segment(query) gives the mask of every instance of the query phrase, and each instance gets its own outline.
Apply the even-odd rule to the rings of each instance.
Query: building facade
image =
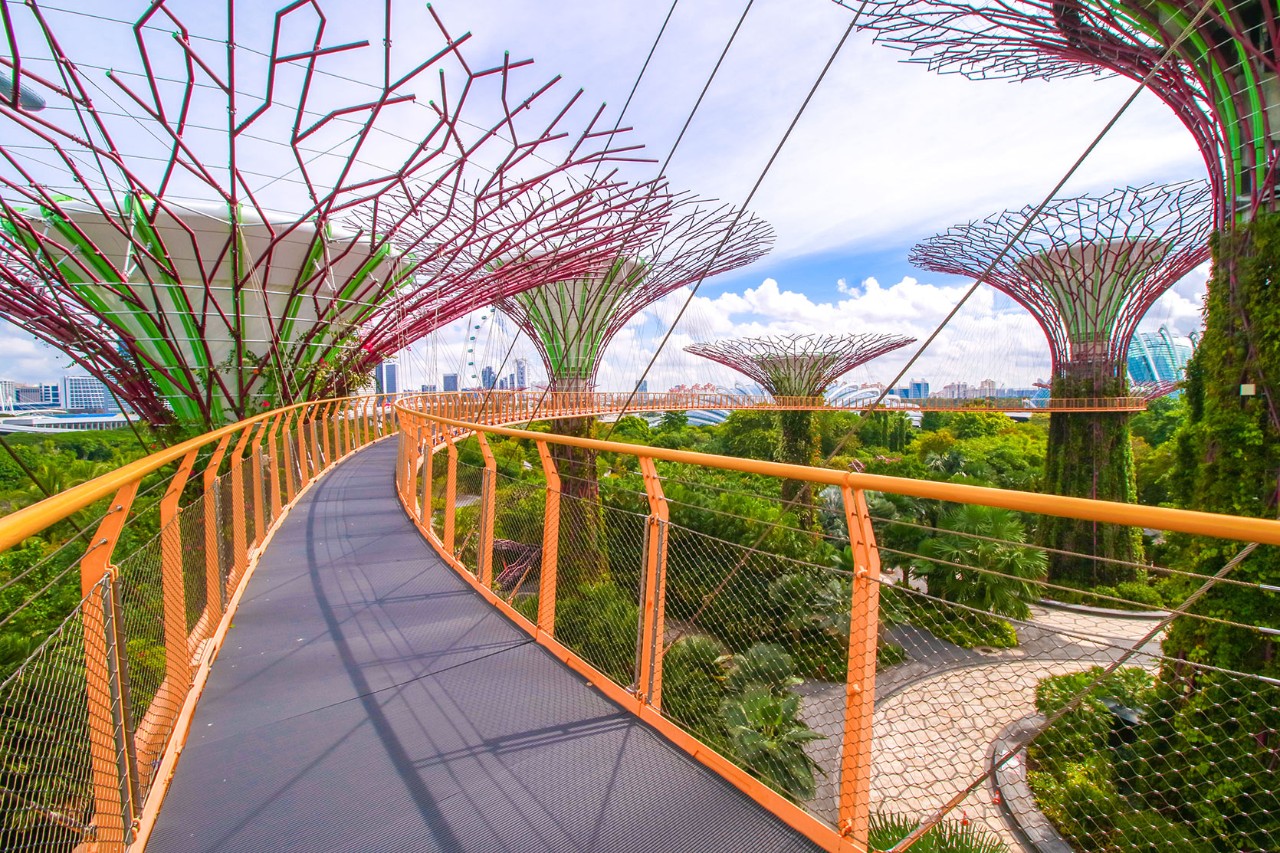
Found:
[[[1130,345],[1127,358],[1127,368],[1130,381],[1138,383],[1175,382],[1184,379],[1186,365],[1193,351],[1192,340],[1174,335],[1165,325],[1156,332],[1136,334]]]

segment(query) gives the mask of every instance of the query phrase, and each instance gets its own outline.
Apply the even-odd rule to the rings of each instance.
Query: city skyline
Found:
[[[713,339],[785,332],[861,331],[855,320],[879,317],[875,331],[899,331],[923,338],[967,289],[968,281],[913,272],[906,259],[908,247],[938,228],[991,209],[1030,203],[1051,186],[1133,88],[1122,80],[1077,80],[996,87],[937,77],[855,33],[844,49],[751,205],[778,230],[778,245],[765,260],[703,287],[650,374],[656,387],[675,382],[695,364],[675,354],[681,346]],[[673,182],[730,204],[741,202],[849,18],[849,11],[819,2],[798,6],[777,1],[757,3],[667,170]],[[494,0],[436,3],[442,13],[476,31],[472,46],[487,56],[531,56],[545,73],[560,73],[595,99],[622,104],[662,19],[662,11],[615,2],[568,2],[550,16]],[[741,11],[731,3],[712,0],[695,11],[679,9],[626,116],[653,160],[665,158],[706,74]],[[1142,94],[1063,192],[1108,189],[1122,183],[1200,177],[1204,169],[1189,135],[1153,96]],[[1027,380],[1035,377],[1043,354],[1029,320],[999,299],[977,296],[920,362],[938,377],[947,372],[946,354],[999,334],[1008,348],[987,356],[967,348],[966,357],[1016,367]],[[688,295],[682,291],[662,301],[619,336],[601,371],[602,386],[621,389],[640,372]],[[67,359],[14,327],[0,323],[0,360],[10,374],[26,380],[57,371]],[[1145,332],[1167,323],[1184,336],[1199,327],[1203,272],[1190,276],[1152,310]],[[879,114],[889,104],[910,104],[894,124],[857,121],[859,114]],[[799,61],[783,69],[760,59],[789,46]],[[913,167],[885,169],[883,152],[899,148]],[[766,91],[772,109],[744,111],[737,106]],[[987,128],[1000,116],[1018,117],[994,137]],[[426,384],[413,366],[406,366],[405,387]],[[637,35],[623,44],[605,36],[621,27]],[[447,330],[434,338],[445,351],[457,335]],[[888,328],[892,318],[911,318],[911,329]],[[579,26],[558,26],[570,16]],[[886,371],[902,364],[886,358]],[[699,322],[697,313],[719,315]]]

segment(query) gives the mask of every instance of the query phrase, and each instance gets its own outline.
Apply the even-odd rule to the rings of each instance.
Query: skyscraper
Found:
[[[491,389],[495,387],[497,380],[496,371],[490,366],[486,365],[482,370],[481,375],[481,386],[486,389]]]
[[[86,375],[66,375],[61,380],[60,406],[69,410],[101,411],[109,407],[110,397],[104,384],[94,377]]]
[[[442,382],[444,392],[457,392],[459,389],[459,375],[456,373],[445,373]]]
[[[1163,326],[1155,333],[1142,333],[1135,336],[1130,345],[1127,358],[1128,377],[1134,382],[1169,382],[1181,380],[1184,376],[1186,363],[1194,350],[1189,340],[1176,338],[1167,326]]]
[[[518,389],[524,389],[528,387],[527,380],[527,361],[522,358],[517,358],[515,362],[515,380],[514,387]]]
[[[375,369],[375,376],[376,394],[394,394],[398,392],[398,364],[392,360],[386,360],[377,365]]]

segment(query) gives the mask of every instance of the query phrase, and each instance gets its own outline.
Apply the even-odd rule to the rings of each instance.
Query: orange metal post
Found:
[[[545,440],[536,443],[546,479],[544,526],[539,589],[538,627],[549,635],[554,635],[556,606],[560,512],[560,495],[561,483],[549,448]]]
[[[221,578],[218,519],[219,499],[216,487],[217,474],[230,440],[230,434],[220,440],[203,472],[204,504],[204,541],[206,561],[206,629],[211,632],[221,618],[223,603],[223,590]]]
[[[265,488],[263,479],[261,445],[270,425],[270,421],[260,421],[255,437],[250,457],[252,461],[254,505],[255,511],[253,545],[260,545],[265,537],[266,529],[264,500],[265,496]]]
[[[640,457],[639,461],[650,509],[645,545],[644,599],[642,606],[642,630],[638,679],[637,683],[641,694],[654,708],[661,709],[662,661],[665,644],[664,630],[665,612],[665,572],[669,515],[667,505],[653,458]]]
[[[446,427],[444,432],[447,454],[447,468],[444,507],[444,514],[443,545],[447,553],[454,554],[455,534],[457,463],[458,454],[450,429]]]
[[[273,520],[278,519],[282,509],[280,494],[280,471],[281,461],[276,441],[277,433],[287,416],[278,415],[273,421],[269,430],[267,443],[268,451],[270,492]]]
[[[425,440],[423,466],[423,483],[421,496],[420,521],[430,531],[433,522],[432,491],[434,446],[433,437],[434,428],[431,422],[426,422],[424,426]]]
[[[282,434],[282,441],[284,452],[285,498],[287,503],[291,503],[296,495],[295,478],[298,466],[293,463],[297,453],[297,448],[294,439],[292,421],[298,410],[293,410],[287,413]]]
[[[481,495],[481,503],[477,552],[477,575],[485,588],[493,588],[494,534],[497,482],[496,461],[486,437],[481,431],[476,434],[484,460],[484,468]]]
[[[183,458],[160,504],[163,619],[166,659],[165,663],[166,677],[177,689],[184,692],[190,686],[190,667],[188,647],[186,603],[183,564],[183,548],[179,516],[180,498],[194,466],[198,451],[192,450]]]
[[[252,433],[252,428],[245,428],[242,432],[232,452],[230,466],[232,493],[232,505],[231,512],[233,553],[232,558],[233,566],[228,578],[230,585],[235,583],[248,564],[247,520],[244,508],[244,494],[243,457]]]
[[[306,438],[313,409],[312,405],[308,404],[300,410],[296,432],[296,436],[298,460],[298,470],[300,479],[299,490],[305,487],[311,479],[310,460],[310,454]]]
[[[119,488],[81,563],[82,612],[85,647],[87,704],[97,849],[101,853],[121,853],[132,837],[132,822],[140,806],[137,802],[137,771],[127,714],[127,681],[123,676],[126,658],[120,654],[123,635],[114,591],[115,571],[110,560],[137,492],[139,481],[135,480]],[[107,586],[98,586],[106,577]]]
[[[841,489],[852,549],[854,568],[845,717],[841,762],[838,815],[840,832],[857,847],[865,849],[868,843],[872,762],[872,745],[879,600],[880,560],[864,492],[844,485]]]
[[[324,406],[320,421],[323,440],[323,447],[325,464],[325,468],[332,464],[333,460],[333,444],[331,436],[331,416],[335,403],[330,403]]]
[[[338,417],[339,440],[343,456],[349,454],[353,448],[351,438],[351,417],[352,407],[349,400],[343,400],[338,403],[337,411]]]

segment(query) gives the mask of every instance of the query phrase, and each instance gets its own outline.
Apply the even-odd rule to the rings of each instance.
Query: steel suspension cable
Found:
[[[693,285],[688,295],[628,397],[606,436],[607,440],[638,394],[642,383],[646,381],[648,374],[670,338],[731,236],[738,223],[746,213],[748,207],[791,135],[859,20],[867,0],[863,2],[826,62],[775,148],[740,207],[730,227],[726,231],[702,274]]]
[[[992,264],[974,284],[893,381],[879,396],[872,405],[882,402],[889,389],[894,387],[928,345],[981,285],[986,274],[1010,251],[1017,240],[1035,220],[1056,194],[1124,114],[1150,80],[1168,61],[1177,47],[1184,41],[1207,12],[1214,0],[1207,0],[1197,14],[1170,45],[1139,83],[1135,89],[1072,165],[1069,170],[1005,246]],[[747,562],[743,558],[737,564],[703,600],[695,614],[688,621],[693,624],[713,601],[719,596]],[[768,523],[751,548],[757,548],[772,531],[780,525],[780,520]],[[850,432],[843,437],[826,457],[824,463],[828,462],[842,450],[854,433]],[[798,493],[782,506],[783,513],[795,506],[803,493]],[[665,647],[669,648],[685,634],[686,630],[680,630]],[[855,25],[866,4],[865,0],[854,15]]]

